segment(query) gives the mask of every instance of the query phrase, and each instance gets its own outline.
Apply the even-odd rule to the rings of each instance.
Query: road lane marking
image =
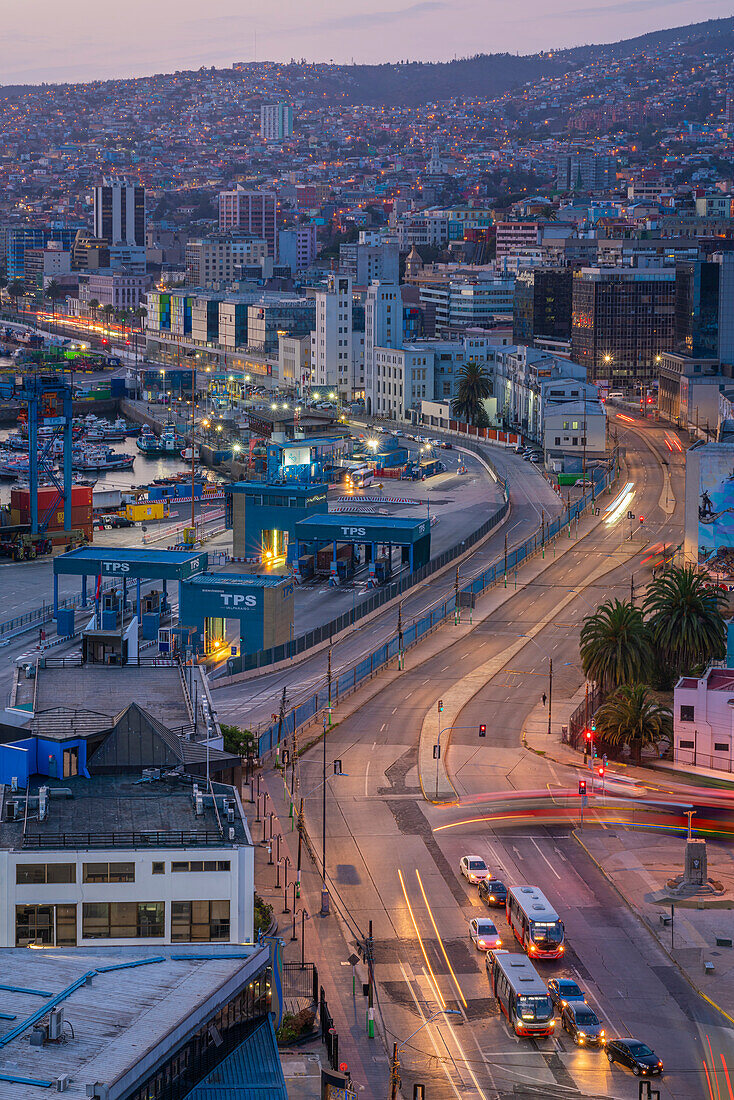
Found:
[[[524,857],[522,855],[517,848],[513,846],[513,850],[519,860],[523,860]]]
[[[440,1004],[443,1010],[446,1008],[446,1003],[441,993],[423,944],[408,896],[401,870],[398,867],[398,874],[402,890],[408,909],[409,914],[422,955],[432,979],[436,997]]]
[[[412,696],[413,692],[412,691],[406,695],[406,699],[408,699]]]
[[[370,765],[371,761],[368,760],[366,768],[365,779],[365,797],[368,797],[368,781]]]
[[[561,876],[556,870],[553,865],[548,859],[542,851],[534,837],[532,842],[538,851],[541,857],[546,863],[556,877],[560,880]]]
[[[397,707],[393,709],[392,714],[394,715],[397,711],[398,708]]]
[[[437,927],[425,892],[420,874],[417,868],[415,870],[421,892],[428,914],[442,952],[457,990],[465,1008],[469,1007],[457,978],[449,960],[440,934]]]
[[[440,1052],[433,1033],[435,1025],[431,1023],[424,1013],[416,996],[402,962],[401,961],[400,966],[407,986],[412,997],[419,1015],[426,1025],[426,1030],[430,1037],[437,1058],[445,1074],[447,1081],[452,1088],[458,1100],[463,1100],[462,1094],[457,1088],[449,1073],[444,1056]]]
[[[383,723],[380,729],[380,733],[384,731],[386,727],[386,723]]]

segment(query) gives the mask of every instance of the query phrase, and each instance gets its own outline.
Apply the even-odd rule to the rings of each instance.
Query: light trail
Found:
[[[446,1009],[446,1003],[438,986],[436,978],[425,950],[421,936],[419,932],[411,904],[408,897],[402,873],[398,868],[398,874],[406,903],[419,945],[433,982],[434,990],[440,1003],[442,1008]]]
[[[416,867],[416,874],[423,899],[432,925],[450,973],[465,1008],[469,1007],[454,971],[449,960],[441,937],[437,927],[425,892],[420,874]]]

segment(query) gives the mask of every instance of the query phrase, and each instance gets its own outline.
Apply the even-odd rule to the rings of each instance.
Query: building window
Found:
[[[53,863],[51,864],[17,864],[16,869],[16,884],[59,884],[76,882],[76,864]]]
[[[695,742],[690,740],[679,740],[679,749],[695,749]]]
[[[728,753],[729,749],[729,743],[722,743],[718,742],[714,744],[714,752],[721,752]]]
[[[83,882],[88,883],[126,883],[135,881],[135,863],[114,863],[84,863],[83,868]]]
[[[165,873],[165,862],[154,861],[152,864],[152,874],[156,875]]]
[[[83,906],[82,923],[82,934],[84,938],[162,938],[164,934],[164,917],[165,907],[163,902],[134,902],[90,903],[84,902]]]
[[[230,871],[230,860],[197,860],[195,861],[172,861],[171,866],[171,872],[177,872]]]
[[[555,444],[556,446],[560,445],[561,441],[561,437],[555,437]]]
[[[229,901],[172,901],[171,932],[171,942],[191,942],[228,941],[230,932]]]
[[[681,705],[680,710],[680,721],[694,721],[694,706],[690,705]]]

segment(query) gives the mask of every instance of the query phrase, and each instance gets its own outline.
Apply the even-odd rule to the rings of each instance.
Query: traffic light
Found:
[[[342,763],[341,759],[337,759],[333,761],[334,775],[343,775],[342,768]]]
[[[642,525],[644,522],[644,516],[640,515],[639,518],[639,523]]]
[[[587,728],[585,732],[586,739],[587,743],[592,741],[592,730]]]
[[[282,764],[284,767],[288,765],[290,760],[290,754],[288,749],[284,748],[282,751],[281,760]]]
[[[480,724],[479,729],[479,737],[486,737],[486,724]]]
[[[580,796],[585,796],[587,787],[585,779],[579,779],[578,788],[578,792]]]
[[[438,713],[442,713],[444,708],[443,707],[443,702],[440,698],[437,705],[438,707]]]
[[[597,773],[599,777],[604,778],[605,772],[605,766],[601,763],[597,768]]]

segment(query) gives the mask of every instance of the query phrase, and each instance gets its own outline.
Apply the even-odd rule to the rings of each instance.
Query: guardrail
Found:
[[[41,626],[53,619],[53,605],[49,603],[0,624],[0,637],[21,633],[35,625]],[[82,607],[82,595],[78,595],[60,600],[58,605],[60,609]],[[114,582],[107,582],[102,584],[102,592],[114,587]],[[87,604],[93,603],[93,598],[88,595]]]
[[[259,739],[259,757],[272,751],[278,743],[331,707],[338,705],[339,699],[353,692],[362,683],[398,656],[399,640],[397,634],[333,680],[330,694],[327,686],[321,687],[284,717],[283,723],[274,722],[261,733]],[[471,604],[475,598],[516,570],[518,566],[552,542],[584,512],[595,504],[596,497],[612,485],[617,476],[615,471],[605,472],[598,483],[574,503],[567,505],[565,518],[560,517],[540,528],[521,545],[510,551],[459,590],[460,601],[465,600]],[[424,616],[403,630],[403,652],[417,644],[422,638],[454,614],[456,609],[456,597],[452,594],[433,608]],[[283,651],[281,659],[287,656],[287,646],[276,647],[275,653]],[[475,534],[474,542],[480,536]]]
[[[221,846],[227,843],[219,831],[205,830],[160,830],[162,831],[86,832],[26,834],[23,840],[23,847],[28,848],[44,849],[57,848],[67,849],[146,848],[184,848],[208,846]]]

